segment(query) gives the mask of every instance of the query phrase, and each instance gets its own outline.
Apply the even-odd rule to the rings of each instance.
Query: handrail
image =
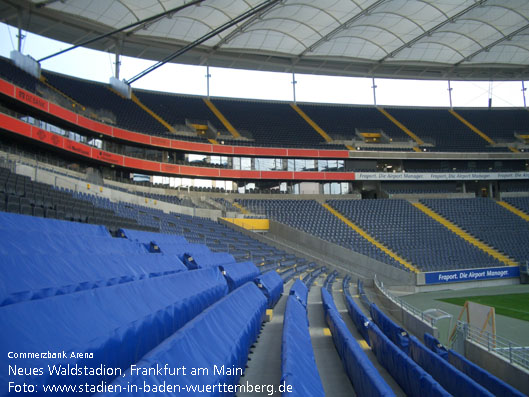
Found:
[[[477,327],[462,321],[458,321],[456,326],[457,334],[462,335],[467,340],[479,345],[484,348],[489,352],[493,353],[502,357],[508,361],[509,363],[517,365],[529,371],[529,346],[521,346],[514,342],[504,337],[497,335],[495,335],[487,331],[483,331]]]

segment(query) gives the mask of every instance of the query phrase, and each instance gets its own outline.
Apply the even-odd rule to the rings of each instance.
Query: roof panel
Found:
[[[508,78],[528,78],[529,61],[527,55],[529,48],[529,0],[288,0],[270,1],[270,8],[230,28],[177,58],[175,62],[196,62],[235,67],[254,67],[261,70],[290,71],[293,64],[299,71],[326,74],[364,75],[368,73],[382,77],[410,77],[410,69],[419,71],[417,77],[432,76]],[[20,6],[31,15],[29,30],[43,32],[53,38],[74,43],[190,3],[191,0],[79,0],[51,1],[45,6],[36,6],[44,0],[5,0],[0,10],[0,16],[13,26],[17,24],[17,10]],[[198,6],[194,5],[150,23],[129,30],[124,38],[124,55],[140,55],[159,60],[182,46],[193,42],[258,5],[265,0],[204,0]],[[91,44],[91,48],[108,49],[108,41]]]

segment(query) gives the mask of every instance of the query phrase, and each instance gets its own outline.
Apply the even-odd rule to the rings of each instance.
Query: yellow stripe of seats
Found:
[[[390,114],[384,109],[380,107],[376,108],[383,114],[398,127],[409,136],[419,145],[423,145],[424,143],[421,139],[405,126]]]
[[[477,247],[501,262],[508,266],[519,266],[517,263],[501,253],[494,248],[478,240],[474,237],[468,233],[463,230],[458,226],[442,216],[420,203],[412,203],[414,206],[462,238],[471,244]]]
[[[298,105],[294,103],[290,103],[291,107],[313,128],[319,135],[323,137],[326,142],[332,142],[333,140],[329,135],[310,118]]]
[[[478,135],[489,143],[492,144],[496,144],[493,140],[480,130],[452,109],[449,109],[449,112],[455,117],[469,128]]]
[[[413,265],[392,251],[381,243],[376,240],[366,232],[334,209],[328,204],[324,203],[323,206],[325,208],[334,215],[342,221],[371,243],[397,261],[412,272],[419,273],[419,270]]]
[[[161,117],[141,102],[137,97],[132,91],[131,96],[132,101],[145,111],[150,115],[171,132],[175,132],[175,129]]]
[[[525,220],[529,222],[529,215],[515,207],[506,202],[502,201],[498,201],[497,203],[513,213]]]
[[[230,133],[236,139],[241,137],[241,135],[218,109],[209,99],[205,98],[203,98],[203,99],[206,104],[215,115],[222,123],[225,127]]]

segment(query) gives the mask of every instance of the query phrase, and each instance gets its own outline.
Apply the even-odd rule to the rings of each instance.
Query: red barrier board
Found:
[[[69,151],[73,152],[86,157],[91,157],[92,148],[89,146],[73,141],[69,139],[64,139],[64,148]]]
[[[0,112],[0,127],[7,130],[23,136],[32,137],[32,127],[31,125],[14,118],[6,115]]]
[[[20,88],[16,87],[16,98],[21,101],[34,107],[44,111],[48,112],[49,107],[48,105],[48,101],[45,100],[27,91]]]

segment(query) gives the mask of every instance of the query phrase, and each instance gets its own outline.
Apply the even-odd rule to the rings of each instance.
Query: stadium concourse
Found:
[[[127,0],[112,2],[9,0],[0,2],[1,21],[19,26],[18,48],[0,62],[0,396],[33,395],[302,396],[529,396],[529,347],[526,305],[508,307],[512,316],[481,308],[486,315],[476,320],[465,303],[466,318],[459,307],[440,299],[512,294],[517,303],[526,296],[529,273],[529,113],[525,107],[493,108],[491,92],[488,108],[376,106],[376,78],[446,79],[449,89],[451,80],[491,81],[511,81],[526,82],[528,75],[528,1],[366,1],[362,6],[348,1],[158,1],[149,5]],[[189,64],[291,72],[294,101],[258,100],[179,94],[132,88],[133,82],[175,58]],[[115,51],[115,74],[108,85],[45,69],[40,63],[64,52],[37,60],[21,53],[25,29],[90,48]],[[373,105],[305,103],[295,99],[295,72],[372,78]],[[126,82],[118,79],[123,54],[161,61]]]

